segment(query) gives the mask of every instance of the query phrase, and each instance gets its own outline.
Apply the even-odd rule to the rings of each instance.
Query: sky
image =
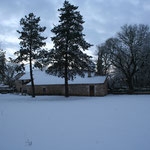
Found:
[[[150,25],[150,0],[70,0],[70,3],[76,6],[79,6],[78,10],[83,17],[84,22],[85,20],[83,33],[86,35],[85,38],[89,43],[94,45],[87,51],[88,54],[93,56],[96,55],[96,46],[102,43],[107,39],[116,35],[116,33],[120,31],[122,26],[126,24],[141,24]],[[59,14],[58,9],[62,7],[64,0],[3,0],[0,4],[0,46],[6,53],[6,57],[14,57],[14,52],[19,50],[19,39],[18,41],[19,34],[15,31],[21,29],[19,22],[20,22],[20,19],[32,12],[37,16],[41,18],[40,25],[42,26],[46,26],[46,30],[44,36],[48,37],[46,43],[46,48],[52,48],[53,46],[51,39],[52,35],[51,30],[54,26],[58,24],[59,18],[58,19]]]

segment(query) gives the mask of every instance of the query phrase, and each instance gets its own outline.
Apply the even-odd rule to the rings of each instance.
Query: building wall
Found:
[[[94,86],[94,95],[91,96],[103,96],[107,95],[107,82],[103,83],[105,84],[75,84],[69,85],[69,95],[74,96],[90,96],[90,86]],[[35,94],[38,95],[64,95],[65,93],[65,86],[63,85],[35,85]],[[29,85],[28,84],[25,88],[27,89],[27,93],[30,94],[31,94],[31,86]]]
[[[106,79],[104,83],[105,84],[101,84],[95,85],[95,96],[104,96],[108,94],[107,81]]]
[[[29,81],[31,80],[16,80],[15,83],[16,91],[22,93],[27,90],[26,82],[27,83],[31,82]]]
[[[64,85],[35,85],[35,94],[38,95],[64,95]],[[30,87],[30,88],[26,88],[29,89],[28,93],[31,94],[31,87],[32,86],[28,86],[26,87]],[[46,90],[43,90],[44,89]]]
[[[89,96],[89,85],[85,85],[81,84],[75,85],[76,84],[72,85],[69,85],[69,95],[76,96]]]

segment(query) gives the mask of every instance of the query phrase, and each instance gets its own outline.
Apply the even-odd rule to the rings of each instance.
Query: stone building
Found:
[[[84,78],[77,76],[76,77],[73,81],[69,80],[68,82],[69,86],[69,95],[74,96],[103,96],[107,95],[107,80],[106,76],[94,76],[94,74],[91,75],[91,76],[86,73]],[[33,74],[34,78],[35,90],[35,94],[38,95],[64,95],[65,92],[64,79],[56,76],[46,74],[44,71],[35,70]],[[26,73],[17,81],[16,82],[16,88],[18,92],[26,93],[31,94],[31,90],[30,73]]]

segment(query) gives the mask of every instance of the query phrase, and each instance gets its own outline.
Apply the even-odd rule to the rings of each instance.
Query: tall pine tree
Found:
[[[20,50],[15,53],[18,56],[16,60],[19,62],[25,61],[29,61],[30,65],[30,74],[32,89],[32,97],[35,97],[35,93],[34,84],[32,65],[33,67],[33,60],[35,64],[37,60],[42,47],[46,45],[46,43],[44,41],[44,40],[48,39],[42,36],[41,37],[41,33],[45,31],[46,27],[42,27],[39,25],[40,19],[40,17],[36,17],[33,13],[31,13],[27,16],[26,16],[20,20],[20,25],[22,26],[22,30],[21,31],[17,31],[20,35],[19,39],[21,40],[20,43]]]
[[[51,59],[51,64],[48,68],[47,71],[48,73],[56,75],[65,79],[65,96],[67,97],[69,96],[68,87],[68,80],[73,80],[77,74],[83,77],[84,77],[84,71],[91,71],[93,68],[93,63],[90,59],[91,57],[84,53],[82,52],[85,50],[92,46],[92,45],[85,41],[84,37],[85,35],[81,32],[83,31],[83,27],[82,25],[84,22],[81,15],[79,11],[77,11],[78,7],[71,5],[68,1],[64,1],[63,7],[58,10],[60,12],[59,21],[59,25],[56,26],[51,30],[55,35],[52,39],[54,46],[50,53]]]

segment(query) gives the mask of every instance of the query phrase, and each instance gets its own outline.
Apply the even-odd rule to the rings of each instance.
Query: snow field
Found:
[[[38,96],[34,99],[29,96],[25,96],[9,94],[0,94],[0,150],[150,150],[150,95],[109,95],[105,97],[72,97],[66,98],[62,96]]]

